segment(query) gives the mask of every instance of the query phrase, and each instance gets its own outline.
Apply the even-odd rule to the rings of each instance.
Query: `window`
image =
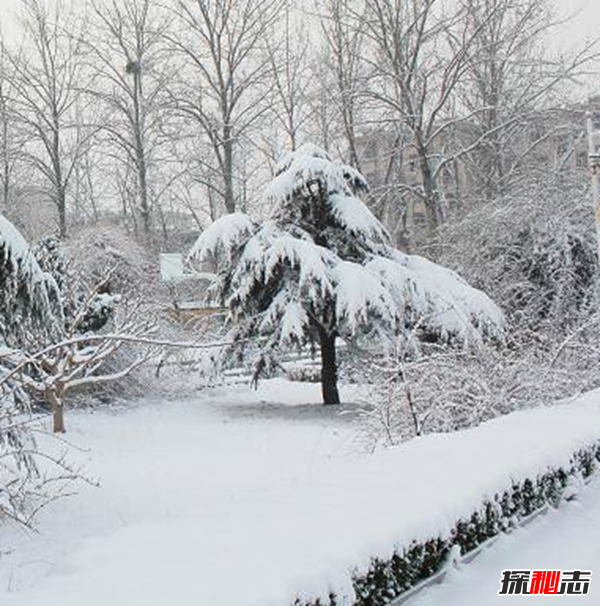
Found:
[[[427,224],[426,214],[423,212],[419,211],[415,211],[413,214],[413,224],[416,226],[421,227],[425,227]]]
[[[562,158],[567,154],[569,147],[569,139],[568,135],[559,135],[556,139],[556,146],[557,154],[558,158]]]

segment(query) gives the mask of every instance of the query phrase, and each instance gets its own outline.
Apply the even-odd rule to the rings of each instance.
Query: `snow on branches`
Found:
[[[200,236],[190,255],[192,261],[211,261],[217,264],[217,275],[210,292],[228,309],[234,337],[240,344],[256,336],[261,339],[260,353],[255,362],[256,377],[272,363],[281,348],[318,343],[321,349],[323,398],[325,403],[339,403],[335,340],[339,338],[350,340],[359,335],[388,339],[416,324],[442,338],[453,337],[469,343],[485,336],[501,336],[504,320],[501,311],[485,294],[472,288],[454,272],[418,257],[406,255],[393,248],[385,229],[358,196],[368,188],[365,179],[354,169],[332,160],[326,152],[312,145],[306,145],[291,153],[278,165],[275,176],[264,195],[272,210],[270,218],[262,224],[241,213],[225,216],[214,223]]]
[[[32,251],[17,230],[0,216],[0,346],[5,345],[0,356],[0,399],[0,416],[8,401],[20,400],[25,411],[27,401],[44,402],[52,413],[55,432],[64,432],[64,403],[66,391],[88,385],[114,382],[128,375],[160,350],[161,346],[150,342],[155,330],[154,320],[141,301],[134,305],[109,292],[108,283],[116,268],[111,268],[93,285],[77,280],[69,269],[58,242],[48,237]],[[124,349],[135,350],[123,358],[121,368],[115,369],[111,364]]]
[[[7,219],[0,215],[0,344],[5,343],[15,345],[28,338],[28,332],[32,330],[49,334],[56,331],[62,320],[62,312],[60,306],[60,296],[57,285],[52,276],[41,269],[27,243],[19,232]]]

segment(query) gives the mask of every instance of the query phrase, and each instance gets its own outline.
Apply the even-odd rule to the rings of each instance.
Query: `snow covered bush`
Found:
[[[506,347],[500,348],[480,346],[475,349],[455,348],[442,344],[426,343],[412,349],[404,344],[386,355],[364,356],[359,359],[360,372],[355,371],[355,379],[364,384],[364,403],[362,430],[365,444],[370,450],[380,445],[393,445],[422,434],[454,431],[477,425],[487,420],[516,410],[550,404],[557,400],[588,391],[596,386],[591,378],[597,370],[574,364],[552,364],[552,357],[534,347],[524,348],[515,345],[509,335]]]
[[[507,349],[494,353],[491,364],[474,363],[470,365],[489,390],[504,397],[504,410],[513,410],[579,394],[600,385],[600,277],[592,200],[587,182],[579,173],[565,170],[532,182],[516,191],[509,191],[490,204],[474,209],[465,216],[447,225],[442,235],[443,243],[442,261],[456,269],[502,304],[508,319]]]
[[[369,445],[396,443],[422,433],[457,430],[518,409],[547,404],[600,386],[600,305],[597,242],[593,226],[593,209],[587,184],[568,172],[560,175],[550,175],[542,182],[532,182],[530,187],[506,193],[496,201],[476,206],[444,226],[440,238],[440,261],[456,270],[502,305],[507,317],[505,344],[502,348],[479,346],[475,349],[448,347],[441,343],[424,343],[408,336],[409,343],[400,343],[385,357],[361,359],[359,377],[369,385],[368,401],[372,404],[365,412],[365,434]]]
[[[90,274],[65,255],[64,246],[59,239],[52,237],[45,237],[33,247],[33,253],[42,270],[53,277],[59,290],[66,331],[81,333],[101,330],[109,321],[113,315],[120,297],[110,293],[110,279],[112,272],[106,269],[103,277],[99,275]]]
[[[319,346],[321,356],[321,378],[323,401],[327,404],[339,403],[336,339],[352,341],[358,338],[391,343],[394,336],[416,326],[422,334],[465,342],[479,341],[483,336],[499,337],[502,332],[504,319],[498,307],[483,293],[472,288],[454,272],[419,257],[406,255],[392,247],[388,233],[358,196],[368,188],[365,179],[353,168],[332,160],[326,152],[312,145],[305,145],[286,157],[277,167],[275,176],[264,195],[266,205],[272,209],[269,219],[262,222],[242,213],[223,216],[202,233],[189,255],[192,260],[200,263],[209,260],[217,265],[217,275],[210,292],[228,311],[232,344],[228,352],[243,360],[248,341],[258,342],[258,352],[253,361],[255,379],[275,365],[283,349]]]
[[[440,239],[441,261],[457,270],[473,284],[503,304],[503,308],[515,328],[542,331],[552,327],[567,330],[597,307],[598,265],[597,240],[594,228],[593,205],[587,180],[581,178],[581,174],[564,171],[559,174],[549,174],[542,179],[523,184],[518,190],[511,190],[490,203],[478,205],[445,226]]]
[[[73,233],[71,239],[64,245],[64,255],[69,263],[71,270],[76,273],[79,280],[94,285],[106,279],[108,269],[110,273],[108,288],[111,293],[140,298],[147,297],[156,289],[158,278],[158,266],[151,251],[137,242],[124,230],[116,226],[99,224],[93,227],[88,227]]]

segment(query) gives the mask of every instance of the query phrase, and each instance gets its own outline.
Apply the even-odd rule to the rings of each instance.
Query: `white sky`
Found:
[[[600,4],[599,0],[554,0],[555,7],[558,15],[564,18],[573,15],[572,19],[567,23],[561,25],[558,31],[558,37],[564,43],[574,42],[575,43],[583,38],[592,38],[600,36]],[[1,3],[8,0],[0,0]]]
[[[600,35],[600,0],[553,0],[559,14],[564,16],[576,12],[578,13],[574,19],[569,23],[561,27],[557,39],[564,41],[575,40],[582,37]],[[11,29],[10,16],[19,4],[21,0],[0,0],[0,19],[4,23],[3,27],[10,36]]]
[[[570,21],[559,26],[552,39],[557,48],[568,47],[575,45],[583,39],[596,37],[600,36],[600,0],[553,0],[557,14],[562,18],[573,16]],[[14,20],[10,17],[14,14],[15,8],[20,5],[20,0],[0,0],[0,23],[3,31],[8,38],[14,38],[15,33]]]

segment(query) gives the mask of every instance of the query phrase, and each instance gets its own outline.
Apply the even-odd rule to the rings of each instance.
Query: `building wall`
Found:
[[[422,178],[418,156],[407,137],[403,139],[384,131],[373,130],[358,138],[356,142],[360,168],[372,188],[368,201],[376,214],[397,237],[397,245],[409,247],[425,238],[426,216],[423,201],[410,190],[422,188]],[[569,108],[563,112],[541,112],[536,116],[530,117],[531,122],[518,139],[510,141],[511,149],[507,156],[513,156],[521,172],[540,170],[540,174],[547,174],[548,169],[587,171],[589,146],[587,134],[586,116],[590,111],[594,117],[594,138],[596,149],[600,154],[600,96],[589,99],[586,104]],[[442,175],[440,185],[446,212],[471,202],[475,196],[475,182],[470,173],[470,166],[466,161],[458,160],[449,165]],[[438,137],[433,146],[434,151],[439,150],[440,158],[447,157],[459,147],[449,136],[456,136],[463,141],[474,141],[476,136],[473,126],[463,122],[459,127],[460,131]]]

